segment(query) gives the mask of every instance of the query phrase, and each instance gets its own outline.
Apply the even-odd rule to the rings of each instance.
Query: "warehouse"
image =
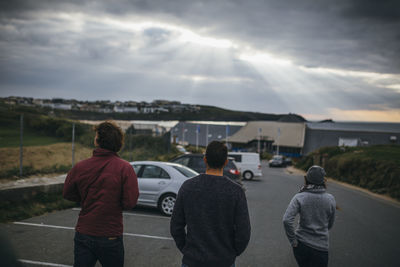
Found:
[[[301,156],[304,143],[305,129],[305,122],[290,122],[268,121],[251,121],[229,138],[229,142],[233,151],[244,151],[267,152],[275,154],[277,153],[292,157],[297,157]]]
[[[327,122],[312,122],[306,123],[306,132],[304,144],[303,153],[305,155],[322,147],[333,146],[360,146],[384,144],[400,144],[400,123],[382,123],[360,122],[334,122],[331,121]]]

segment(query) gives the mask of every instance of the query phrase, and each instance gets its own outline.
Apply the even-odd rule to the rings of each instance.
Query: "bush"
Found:
[[[325,155],[326,158],[324,167],[328,176],[341,181],[368,189],[373,192],[383,194],[387,194],[396,199],[400,199],[400,146],[396,145],[378,145],[380,146],[363,147],[341,148],[337,147],[323,148],[313,153],[302,158],[296,165],[296,167],[305,170],[314,164],[313,159],[315,155]],[[320,165],[317,161],[315,164]]]
[[[125,138],[125,144],[123,148],[120,153],[121,157],[128,161],[149,160],[162,160],[169,159],[175,155],[179,154],[176,148],[171,148],[169,152],[169,139],[167,144],[166,138],[160,137],[155,137],[147,135],[133,135],[127,134]]]
[[[272,154],[271,154],[267,152],[262,152],[260,155],[261,160],[270,160],[272,158]]]
[[[27,127],[28,127],[38,132],[49,136],[58,137],[66,141],[72,141],[72,132],[73,122],[65,119],[55,118],[45,116],[29,115],[25,115],[26,119],[25,119]],[[92,144],[94,135],[91,126],[75,122],[75,133],[76,141],[86,145],[89,142],[88,137],[92,137],[90,141]]]
[[[313,165],[313,159],[311,155],[309,155],[300,159],[295,165],[295,167],[303,170],[306,171]]]

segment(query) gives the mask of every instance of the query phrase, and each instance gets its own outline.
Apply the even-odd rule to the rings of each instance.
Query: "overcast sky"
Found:
[[[237,110],[277,113],[297,113],[310,120],[331,118],[335,120],[400,121],[400,0],[337,0],[333,1],[313,0],[214,0],[210,1],[180,0],[88,1],[14,0],[1,2],[0,8],[0,96],[25,96],[41,98],[58,97],[83,100],[117,100],[152,101],[156,99],[178,100],[184,103],[212,105]]]

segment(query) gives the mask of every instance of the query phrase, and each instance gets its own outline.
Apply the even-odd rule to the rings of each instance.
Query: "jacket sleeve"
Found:
[[[183,186],[182,186],[179,191],[177,197],[174,207],[173,212],[170,223],[170,232],[175,242],[178,249],[182,252],[183,248],[185,247],[186,239],[186,232],[185,230],[186,222],[184,210],[184,199],[184,191]]]
[[[134,208],[137,203],[138,197],[139,195],[138,182],[136,174],[134,171],[133,167],[129,165],[130,166],[128,166],[124,168],[125,170],[123,174],[122,181],[122,207],[124,210],[128,210]]]
[[[330,230],[333,226],[335,220],[336,212],[335,214],[336,210],[336,202],[334,198],[333,197],[331,209],[331,213],[329,219],[328,226],[328,230]]]
[[[77,175],[76,167],[73,167],[68,173],[64,183],[63,192],[63,197],[68,200],[76,202],[81,202],[81,198],[80,193],[78,189],[78,187],[76,183]]]
[[[286,211],[283,217],[283,223],[285,230],[287,236],[290,243],[293,247],[296,247],[298,243],[295,234],[294,221],[296,216],[299,212],[300,208],[299,203],[295,195],[288,206]]]
[[[236,206],[235,217],[235,240],[234,238],[236,251],[238,257],[246,248],[249,242],[251,233],[251,228],[249,215],[247,201],[244,191],[240,190],[238,201]]]

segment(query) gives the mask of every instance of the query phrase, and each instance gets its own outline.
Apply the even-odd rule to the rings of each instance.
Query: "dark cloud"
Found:
[[[389,73],[400,73],[400,48],[398,44],[400,36],[400,12],[399,1],[355,0],[320,1],[308,0],[298,1],[294,0],[284,1],[272,0],[230,1],[226,0],[208,1],[186,1],[182,0],[168,1],[161,0],[145,1],[84,1],[33,1],[6,1],[2,5],[3,15],[14,14],[40,10],[81,11],[96,14],[106,13],[117,16],[127,16],[131,14],[139,14],[143,16],[172,19],[199,29],[204,29],[207,33],[234,39],[240,41],[248,41],[260,49],[268,49],[273,53],[290,59],[299,64],[310,66],[317,66],[341,68]]]
[[[13,95],[64,97],[68,98],[125,100],[129,99],[149,101],[160,98],[202,104],[210,104],[233,109],[285,113],[289,111],[301,113],[322,112],[328,108],[355,109],[399,108],[400,92],[386,86],[400,83],[400,10],[398,1],[372,1],[350,0],[325,1],[303,0],[251,0],[247,1],[231,0],[197,1],[176,0],[130,1],[84,1],[16,0],[0,2],[0,87],[2,96]],[[197,35],[229,40],[241,48],[217,49],[179,40],[183,34],[173,28],[164,27],[162,23],[191,30]],[[256,66],[240,59],[240,49],[246,48],[293,62],[288,66],[276,66],[272,63]],[[331,72],[322,69],[330,69],[392,74],[396,76],[374,78],[382,81],[370,81],[366,76]],[[136,31],[131,28],[140,21],[155,21],[161,24],[150,25]],[[127,27],[115,27],[100,19],[109,19],[119,22]]]
[[[393,22],[398,22],[400,19],[400,2],[397,0],[387,0],[383,1],[379,0],[371,0],[367,1],[363,0],[352,0],[348,2],[348,6],[343,11],[343,13],[346,17],[360,19],[372,19],[377,21],[386,23]]]

